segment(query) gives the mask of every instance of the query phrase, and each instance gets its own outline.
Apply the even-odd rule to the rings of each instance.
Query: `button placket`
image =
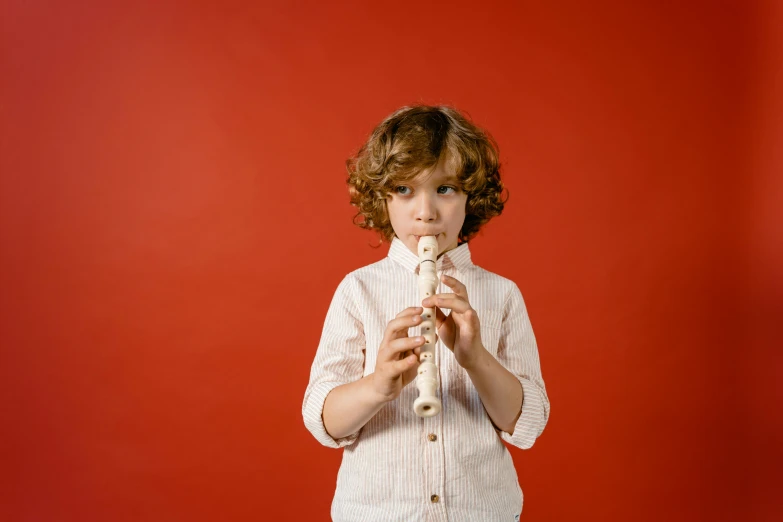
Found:
[[[445,505],[443,500],[444,488],[444,450],[442,442],[443,414],[434,417],[426,418],[423,429],[426,459],[428,466],[425,473],[427,489],[426,494],[429,501],[429,507],[427,520],[440,521],[446,521]]]
[[[446,521],[445,506],[442,496],[444,491],[444,449],[441,436],[443,425],[443,412],[438,416],[427,418],[425,422],[425,450],[429,464],[427,472],[427,485],[429,489],[429,503],[431,511],[429,516],[433,520]],[[450,288],[442,282],[441,277],[445,274],[452,277],[456,277],[453,265],[449,262],[438,271],[438,285],[436,293],[440,294],[453,292]],[[436,345],[436,362],[442,377],[445,369],[442,365],[446,362],[446,348],[439,336]],[[442,397],[444,392],[444,386],[441,381],[438,394]]]

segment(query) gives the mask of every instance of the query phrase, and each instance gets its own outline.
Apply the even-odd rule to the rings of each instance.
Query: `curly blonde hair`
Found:
[[[459,235],[459,242],[469,241],[492,218],[501,214],[508,196],[500,177],[497,144],[489,134],[475,125],[451,106],[414,105],[400,108],[379,124],[355,156],[346,161],[351,204],[359,209],[353,221],[359,227],[378,231],[382,240],[392,241],[394,234],[387,212],[386,200],[397,185],[410,181],[422,171],[435,167],[441,159],[447,161],[460,181],[462,190],[467,194],[466,217]]]

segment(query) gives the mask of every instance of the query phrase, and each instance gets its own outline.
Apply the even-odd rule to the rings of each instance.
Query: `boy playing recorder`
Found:
[[[541,373],[537,346],[522,295],[514,282],[472,264],[469,242],[485,223],[502,212],[504,205],[496,145],[487,134],[450,107],[413,106],[400,109],[380,123],[355,158],[348,160],[350,200],[358,209],[357,225],[378,231],[391,244],[387,258],[349,273],[339,284],[328,311],[304,399],[303,414],[306,427],[325,446],[344,449],[331,512],[334,521],[518,521],[524,500],[512,459],[502,440],[522,449],[530,448],[547,423],[550,407]],[[437,332],[436,363],[439,370],[442,411],[437,416],[421,418],[413,412],[416,386],[406,386],[415,379],[423,337],[408,335],[408,330],[421,325],[423,307],[435,307]],[[424,236],[435,236],[438,246],[437,272],[441,275],[437,294],[421,301],[418,291],[418,240]]]

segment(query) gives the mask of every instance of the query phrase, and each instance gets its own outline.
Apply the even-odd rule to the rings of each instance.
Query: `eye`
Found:
[[[410,193],[410,188],[406,186],[396,186],[394,190],[395,193],[401,195],[409,195]]]
[[[442,186],[438,187],[438,193],[441,194],[448,194],[456,192],[457,188],[450,186]],[[452,191],[453,192],[448,192],[448,191]]]

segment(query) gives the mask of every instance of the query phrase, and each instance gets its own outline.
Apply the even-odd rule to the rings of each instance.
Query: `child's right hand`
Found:
[[[383,401],[388,402],[397,398],[405,386],[415,379],[418,366],[418,360],[420,349],[425,343],[425,339],[421,337],[408,337],[407,330],[422,323],[421,314],[424,310],[420,307],[411,307],[404,310],[388,323],[377,355],[375,371],[372,375],[373,387]]]

